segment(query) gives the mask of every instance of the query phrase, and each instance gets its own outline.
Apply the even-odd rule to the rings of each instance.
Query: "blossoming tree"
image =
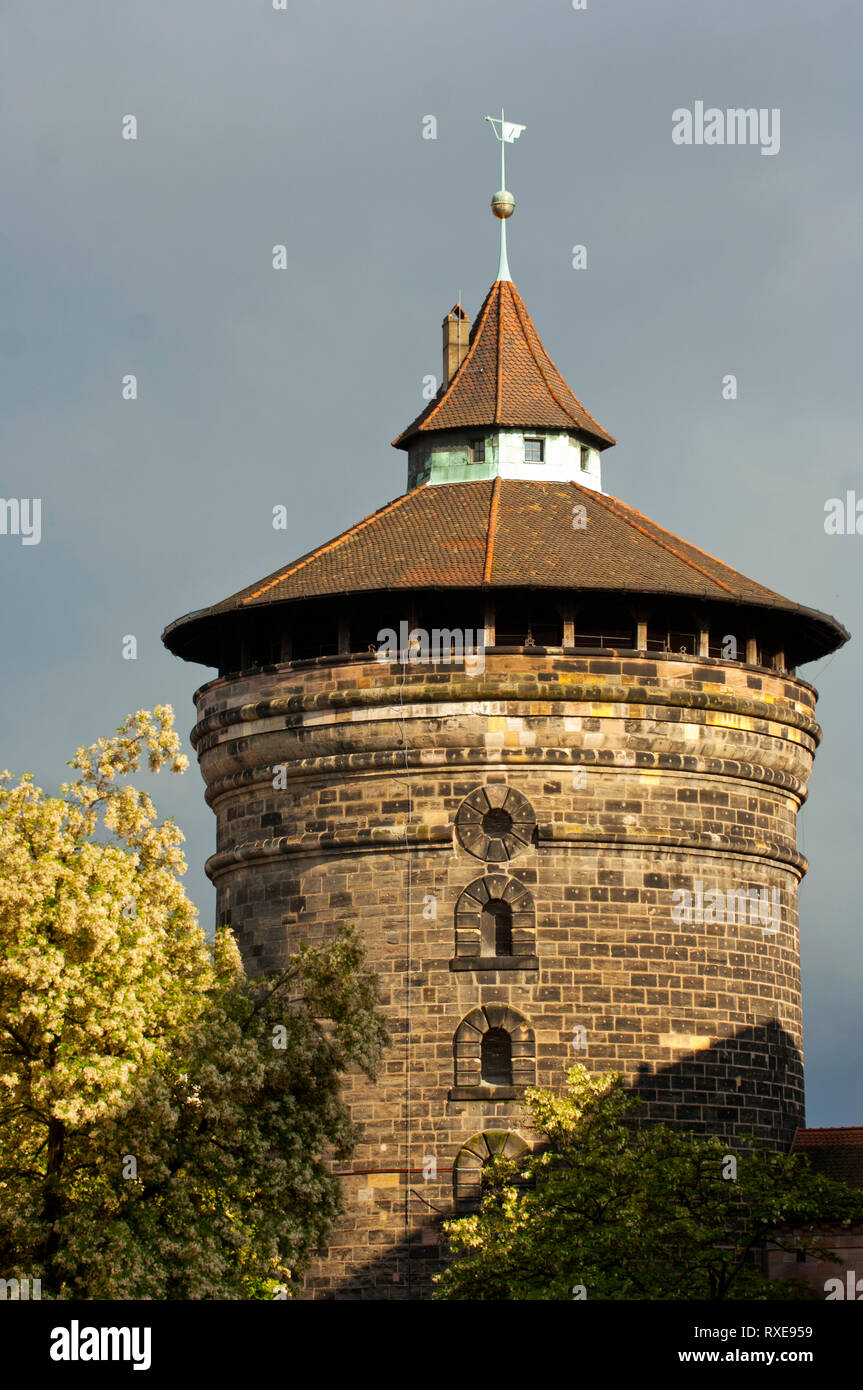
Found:
[[[357,1136],[340,1095],[343,1074],[354,1066],[373,1078],[387,1034],[376,1009],[376,980],[364,967],[362,948],[352,928],[317,948],[302,947],[277,977],[247,979],[233,936],[225,928],[210,946],[182,886],[182,833],[171,819],[159,823],[151,798],[122,779],[141,768],[186,770],[169,705],[130,715],[115,736],[79,750],[70,764],[80,775],[48,797],[31,780],[0,774],[0,1277],[42,1279],[42,1298],[228,1299],[272,1296],[276,1287],[292,1292],[314,1249],[325,1242],[341,1203],[339,1184],[325,1160],[349,1155]]]

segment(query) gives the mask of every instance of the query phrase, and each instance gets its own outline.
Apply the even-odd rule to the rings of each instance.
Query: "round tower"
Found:
[[[394,443],[408,454],[408,491],[336,538],[230,598],[172,623],[163,636],[173,653],[219,670],[196,694],[198,720],[192,736],[217,822],[217,850],[206,867],[218,890],[218,922],[232,925],[250,971],[276,970],[301,941],[324,939],[341,920],[359,923],[393,1038],[377,1085],[350,1076],[347,1096],[365,1137],[343,1174],[347,1213],[306,1284],[309,1297],[424,1297],[440,1260],[440,1219],[475,1202],[484,1160],[528,1144],[521,1099],[527,1085],[561,1088],[569,1063],[622,1071],[644,1099],[643,1116],[731,1137],[749,1129],[785,1149],[804,1118],[797,886],[807,866],[796,845],[796,823],[819,738],[814,690],[795,670],[841,645],[849,635],[833,618],[789,601],[685,542],[603,490],[599,456],[615,442],[575,397],[547,353],[507,270],[503,240],[500,271],[469,332],[461,304],[444,319],[444,380],[436,397]]]

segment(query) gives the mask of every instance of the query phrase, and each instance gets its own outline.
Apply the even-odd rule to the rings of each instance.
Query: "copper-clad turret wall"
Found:
[[[520,1099],[526,1084],[562,1087],[568,1063],[580,1059],[596,1072],[619,1068],[645,1098],[644,1116],[731,1136],[750,1129],[786,1149],[804,1115],[796,887],[806,867],[796,847],[796,821],[819,736],[811,687],[796,679],[720,659],[535,653],[486,651],[484,669],[386,664],[358,656],[289,665],[211,682],[200,691],[194,741],[218,826],[217,852],[207,867],[218,888],[219,920],[232,923],[250,968],[272,970],[299,941],[321,939],[341,920],[360,924],[394,1039],[377,1084],[350,1077],[348,1095],[365,1137],[344,1178],[347,1210],[328,1253],[306,1282],[307,1297],[416,1297],[427,1293],[438,1258],[439,1216],[472,1199],[482,1158],[529,1143]]]

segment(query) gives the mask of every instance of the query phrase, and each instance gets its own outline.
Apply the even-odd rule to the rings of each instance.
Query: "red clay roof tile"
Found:
[[[798,1129],[792,1147],[794,1152],[805,1152],[814,1168],[826,1176],[845,1182],[854,1187],[863,1187],[863,1126],[850,1127],[833,1127],[806,1129]]]
[[[438,430],[493,425],[579,431],[593,439],[601,449],[615,442],[575,397],[546,351],[513,282],[497,281],[491,288],[479,312],[471,332],[468,351],[457,372],[415,420],[392,443],[405,449],[416,435]]]
[[[751,603],[781,610],[812,613],[679,538],[623,502],[575,483],[500,478],[420,487],[406,493],[325,544],[215,605],[212,613],[340,593],[373,592],[417,588],[526,587],[632,593],[663,593],[723,601]],[[573,507],[578,504],[587,509],[586,528],[573,529]]]

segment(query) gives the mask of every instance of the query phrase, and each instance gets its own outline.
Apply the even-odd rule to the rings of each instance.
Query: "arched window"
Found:
[[[492,898],[483,906],[481,914],[481,955],[499,957],[512,955],[512,909],[509,903],[500,898]]]
[[[526,1018],[511,1006],[491,1003],[472,1011],[463,1019],[454,1036],[454,1086],[447,1097],[451,1100],[478,1101],[514,1099],[523,1094],[525,1087],[535,1084],[535,1035]]]
[[[532,897],[523,884],[507,874],[491,872],[473,881],[460,893],[455,910],[455,955],[449,965],[454,970],[537,970],[535,912]]]
[[[483,1083],[494,1085],[513,1086],[512,1052],[512,1041],[510,1035],[503,1028],[491,1028],[482,1036],[481,1049],[481,1079]]]
[[[481,1196],[483,1171],[494,1157],[514,1158],[524,1153],[529,1147],[519,1135],[506,1131],[486,1131],[475,1135],[462,1146],[453,1164],[453,1191],[457,1209],[462,1211],[475,1209]]]

